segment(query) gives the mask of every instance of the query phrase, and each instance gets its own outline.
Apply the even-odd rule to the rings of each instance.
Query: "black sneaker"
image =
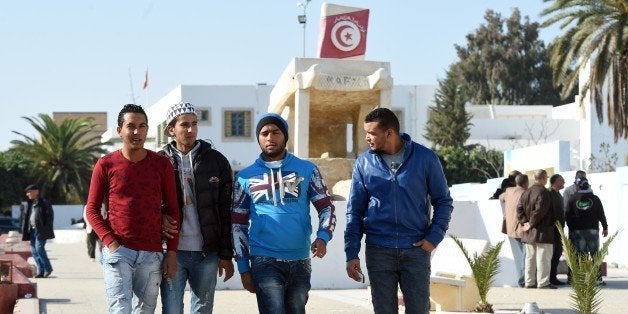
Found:
[[[50,271],[46,271],[43,275],[44,278],[48,278],[51,274],[52,270]]]
[[[44,278],[44,275],[42,274],[38,274],[34,277],[37,278]]]
[[[555,280],[550,280],[550,284],[557,286],[561,286],[565,285],[565,283],[557,279]]]
[[[534,285],[530,286],[525,286],[526,290],[527,289],[537,288],[537,285]]]

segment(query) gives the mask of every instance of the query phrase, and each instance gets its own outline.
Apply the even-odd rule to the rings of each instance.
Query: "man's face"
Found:
[[[182,145],[189,147],[193,146],[197,138],[198,130],[198,120],[195,114],[185,114],[178,116],[173,126],[169,126],[168,129],[169,134],[173,137],[177,144]]]
[[[271,161],[276,160],[280,160],[283,156],[285,149],[286,145],[285,136],[279,127],[273,124],[268,124],[261,128],[258,138],[258,141],[263,154]]]
[[[26,195],[29,200],[33,200],[37,199],[39,194],[39,190],[33,190],[35,189],[26,191]]]
[[[558,191],[564,188],[565,182],[565,181],[562,177],[558,177],[560,178],[557,178],[554,184],[556,190]]]
[[[378,153],[383,152],[385,148],[392,131],[390,130],[384,130],[379,127],[379,122],[365,122],[364,125],[364,129],[366,133],[365,139],[369,146],[371,150]]]
[[[143,148],[143,146],[147,136],[148,127],[146,119],[144,115],[140,113],[125,113],[124,116],[123,125],[117,128],[117,131],[122,140],[123,147],[133,150]]]

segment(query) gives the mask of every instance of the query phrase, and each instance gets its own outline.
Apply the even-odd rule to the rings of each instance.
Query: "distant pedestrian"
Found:
[[[521,174],[518,170],[514,170],[509,173],[509,176],[504,179],[503,179],[500,186],[489,199],[499,199],[499,196],[506,191],[507,188],[516,186],[515,179],[517,175]]]
[[[564,210],[563,199],[559,191],[564,188],[565,181],[562,176],[558,174],[555,174],[550,177],[550,186],[549,190],[551,198],[551,205],[554,216],[554,224],[557,220],[561,226],[561,231],[565,225],[565,214]],[[559,280],[557,276],[559,261],[563,251],[561,236],[560,237],[559,229],[556,229],[554,234],[553,251],[551,260],[550,279],[550,283],[557,286],[564,285],[565,283]]]
[[[569,209],[568,206],[570,198],[578,191],[577,183],[581,179],[586,179],[586,172],[582,170],[577,170],[575,176],[574,183],[568,187],[563,191],[563,200],[564,210],[565,212]]]
[[[516,187],[508,187],[505,192],[499,196],[500,201],[504,204],[504,217],[506,225],[506,233],[509,238],[519,277],[518,280],[518,284],[521,288],[525,286],[525,244],[521,241],[522,231],[522,225],[519,224],[517,214],[517,205],[523,192],[528,189],[529,182],[528,175],[520,174],[515,177]]]
[[[534,173],[535,182],[531,187],[522,194],[517,207],[518,218],[523,230],[522,241],[526,243],[525,288],[532,288],[537,287],[540,289],[556,289],[557,287],[553,285],[549,281],[555,229],[553,223],[554,219],[551,207],[551,199],[549,191],[545,188],[548,178],[546,170],[539,169]]]
[[[32,254],[37,266],[37,274],[34,278],[46,278],[50,276],[53,270],[45,249],[46,241],[55,238],[53,226],[54,216],[54,212],[52,207],[46,199],[40,196],[39,188],[37,184],[30,184],[25,190],[28,200],[26,210],[22,220],[22,241],[30,241]]]
[[[100,252],[102,249],[102,242],[96,233],[93,229],[87,218],[86,211],[87,206],[84,206],[83,218],[85,226],[86,236],[87,253],[90,261],[94,262],[96,254],[96,248],[97,246]],[[101,213],[106,220],[106,206],[104,202],[101,208]]]
[[[599,250],[599,226],[602,225],[602,237],[608,236],[608,225],[603,206],[599,197],[593,194],[588,180],[583,178],[577,180],[578,191],[570,199],[568,205],[568,210],[565,214],[566,222],[569,229],[569,238],[579,253],[594,256]],[[603,285],[601,270],[598,276],[598,283]]]

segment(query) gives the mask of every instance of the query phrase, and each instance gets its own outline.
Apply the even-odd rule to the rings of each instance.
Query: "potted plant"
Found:
[[[578,253],[573,244],[565,233],[559,222],[556,222],[564,249],[567,263],[571,270],[571,286],[572,290],[570,297],[573,302],[573,307],[578,313],[589,314],[598,312],[602,300],[600,294],[601,287],[598,284],[598,273],[601,265],[611,243],[617,237],[618,232],[613,233],[603,244],[599,251],[594,255],[584,254]]]
[[[494,311],[491,304],[487,300],[487,295],[490,288],[499,269],[499,253],[504,241],[498,242],[495,246],[491,246],[484,252],[480,254],[475,253],[471,256],[460,240],[455,236],[451,235],[450,236],[458,246],[467,260],[470,267],[479,292],[480,300],[473,311],[476,312],[484,312],[493,313]]]

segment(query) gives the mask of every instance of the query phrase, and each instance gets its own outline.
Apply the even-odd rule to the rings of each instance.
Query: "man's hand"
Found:
[[[119,249],[120,245],[115,239],[114,241],[110,243],[107,247],[110,253],[114,253],[115,252]]]
[[[326,245],[325,241],[319,238],[318,238],[312,243],[311,247],[312,257],[318,257],[322,259],[326,254]]]
[[[255,288],[253,284],[252,277],[250,273],[251,272],[245,272],[240,274],[241,279],[243,287],[248,291],[252,293],[255,293]]]
[[[178,222],[173,218],[168,215],[162,215],[162,237],[165,239],[171,239],[175,236],[173,235],[178,233]]]
[[[224,271],[224,277],[223,282],[225,282],[229,280],[234,274],[234,267],[232,262],[231,259],[227,260],[219,259],[218,268],[219,273],[219,277],[222,277]]]
[[[164,277],[172,279],[174,277],[177,270],[176,256],[176,252],[172,251],[168,251],[166,254],[163,264],[162,269],[163,267],[163,273]]]
[[[607,237],[608,235],[608,229],[603,229],[602,233],[603,237]]]
[[[429,253],[431,253],[436,247],[430,242],[424,239],[414,244],[413,245],[413,246],[422,248],[424,250]]]
[[[358,259],[355,259],[351,260],[346,263],[346,267],[347,275],[354,280],[358,282],[364,282],[364,276],[362,270],[361,272],[360,264],[360,260]]]

